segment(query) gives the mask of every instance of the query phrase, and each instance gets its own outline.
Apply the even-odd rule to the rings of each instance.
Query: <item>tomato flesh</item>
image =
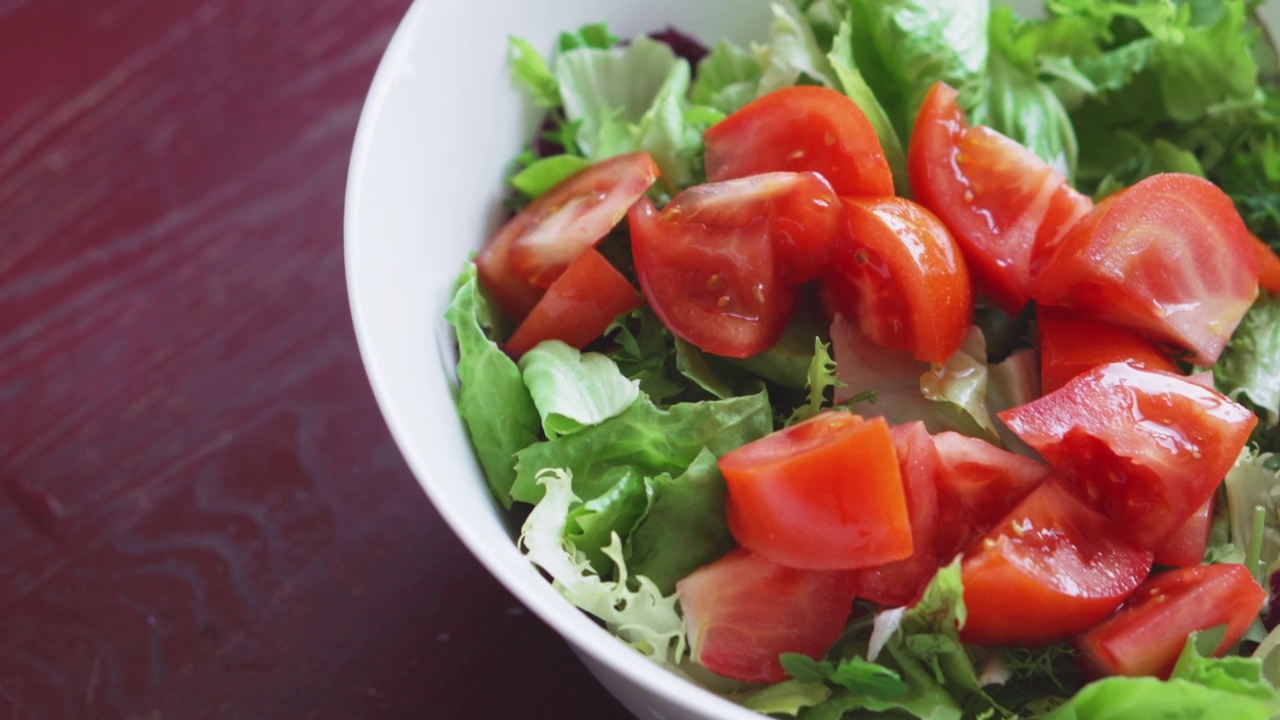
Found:
[[[1238,456],[1258,418],[1253,413],[1219,393],[1185,377],[1121,362],[1101,366],[1074,378],[1056,392],[999,414],[1010,429],[1035,449],[1085,497],[1105,510],[1144,547],[1158,549],[1208,500]]]
[[[825,182],[813,174],[773,173],[695,187],[677,196],[659,214],[645,197],[630,210],[631,246],[639,281],[650,306],[671,332],[708,353],[739,358],[756,354],[774,345],[795,313],[799,299],[798,279],[809,271],[802,266],[810,260],[796,258],[813,252],[819,260],[823,249],[830,247],[841,210]]]
[[[781,681],[785,676],[778,657],[785,652],[800,653],[819,660],[839,638],[850,615],[854,598],[852,576],[845,572],[805,570],[782,566],[738,548],[719,560],[701,568],[678,582],[676,588],[694,660],[714,673],[737,680],[756,683]]]
[[[727,485],[726,514],[730,531],[741,546],[769,560],[791,567],[814,569],[858,569],[908,557],[914,549],[902,478],[888,425],[882,418],[866,420],[845,411],[827,411],[724,454],[717,463]]]
[[[912,538],[913,553],[907,558],[857,571],[857,589],[860,597],[883,606],[906,606],[916,600],[940,567],[939,557],[935,549],[934,537],[939,533],[940,512],[937,484],[940,469],[938,455],[931,437],[921,421],[891,427],[891,434],[903,482]]]
[[[1051,474],[1051,469],[1043,463],[999,448],[986,441],[947,430],[933,437],[933,441],[940,463],[938,498],[941,506],[964,519],[957,521],[940,523],[941,528],[952,528],[953,536],[939,538],[938,554],[945,561],[949,561],[972,538],[989,530]]]
[[[969,125],[956,102],[957,91],[939,81],[928,92],[915,122],[908,150],[908,169],[911,188],[916,200],[937,215],[950,230],[964,252],[976,288],[1011,315],[1016,315],[1029,299],[1033,270],[1033,251],[1036,246],[1052,247],[1092,205],[1090,198],[1074,190],[1064,176],[1025,147],[989,128]]]
[[[1096,675],[1150,676],[1167,678],[1172,671],[1189,635],[1194,632],[1225,625],[1226,633],[1215,653],[1221,655],[1242,636],[1265,602],[1266,594],[1242,564],[1218,564],[1187,567],[1151,576],[1117,613],[1082,635],[1077,642],[1084,666]]]
[[[705,165],[708,178],[713,182],[773,171],[815,172],[825,177],[839,195],[893,195],[893,181],[886,157],[870,122],[857,104],[842,93],[824,87],[794,86],[774,91],[754,100],[707,130],[703,137],[706,148]]]
[[[1156,340],[1187,352],[1196,365],[1211,367],[1258,292],[1256,256],[1247,229],[1229,197],[1207,180],[1186,174],[1168,173],[1151,176],[1105,199],[1071,229],[1057,246],[1044,252],[1043,269],[1034,281],[1033,294],[1038,302],[1070,308],[1080,316],[1132,327]]]
[[[1214,500],[1212,495],[1209,500],[1184,523],[1163,546],[1156,550],[1154,561],[1156,565],[1176,567],[1187,567],[1200,564],[1205,558],[1209,534],[1212,528]]]
[[[1038,348],[1041,365],[1041,393],[1047,394],[1061,387],[1074,377],[1097,366],[1120,361],[1129,361],[1148,368],[1178,373],[1177,363],[1155,344],[1135,330],[1103,321],[1080,318],[1068,309],[1039,304],[1036,308]]]
[[[931,213],[912,201],[895,197],[878,198],[844,198],[847,233],[838,246],[830,268],[819,277],[820,292],[832,316],[837,312],[855,321],[874,343],[891,349],[908,351],[921,361],[942,363],[958,349],[972,321],[973,297],[969,273],[961,252],[945,226]]]
[[[1055,642],[1092,626],[1119,606],[1139,585],[1151,569],[1152,553],[1134,543],[1114,521],[1085,504],[1056,475],[1041,483],[988,533],[972,542],[962,562],[962,580],[968,616],[960,635],[966,641],[981,645],[1013,645],[1038,646]]]
[[[505,344],[507,352],[517,357],[544,340],[556,339],[580,349],[599,337],[620,314],[631,311],[643,304],[643,299],[627,279],[593,248],[586,248],[552,284]]]
[[[1271,294],[1280,294],[1280,257],[1265,243],[1255,235],[1249,234],[1253,246],[1258,272],[1258,280],[1260,288]]]

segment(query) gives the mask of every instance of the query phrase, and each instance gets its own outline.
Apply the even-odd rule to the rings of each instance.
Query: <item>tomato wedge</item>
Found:
[[[647,153],[639,152],[612,157],[576,173],[533,201],[510,220],[490,239],[475,257],[480,280],[510,317],[519,321],[530,311],[542,293],[584,249],[595,245],[624,217],[629,207],[644,194],[658,176],[657,166]]]
[[[1080,318],[1068,309],[1039,304],[1036,308],[1038,348],[1041,365],[1041,392],[1047,394],[1061,387],[1077,375],[1100,365],[1127,360],[1144,367],[1178,373],[1178,366],[1165,352],[1139,332],[1104,321]]]
[[[854,591],[850,572],[803,570],[782,566],[738,548],[715,562],[697,570],[675,584],[694,661],[719,675],[746,682],[776,682],[786,677],[778,658],[784,652],[800,653],[819,660],[838,640],[853,609]]]
[[[1151,176],[1103,200],[1071,229],[1055,248],[1044,250],[1043,269],[1034,281],[1033,294],[1038,302],[1070,308],[1082,317],[1105,320],[1137,329],[1155,340],[1188,352],[1195,364],[1210,368],[1258,293],[1257,260],[1250,236],[1231,199],[1211,182],[1188,174],[1168,173]]]
[[[703,137],[706,146],[705,165],[708,178],[713,182],[773,171],[816,172],[826,178],[839,195],[893,195],[893,181],[886,157],[870,122],[857,104],[842,93],[824,87],[792,86],[773,91],[751,102],[707,130]]]
[[[1074,190],[1063,175],[1024,146],[984,126],[970,127],[956,102],[957,91],[940,81],[930,88],[918,113],[908,148],[908,172],[914,199],[936,214],[951,231],[964,252],[978,293],[984,294],[1011,315],[1016,315],[1030,298],[1033,247],[1054,245],[1092,205],[1090,198]]]
[[[958,246],[944,225],[931,213],[910,200],[896,197],[878,198],[843,198],[848,233],[838,246],[830,268],[819,277],[820,292],[832,316],[837,312],[856,322],[874,343],[895,350],[910,351],[918,360],[942,363],[958,349],[972,321],[973,297],[969,273]]]
[[[999,414],[1010,429],[1035,449],[1085,497],[1112,516],[1140,545],[1152,549],[1160,548],[1207,501],[1235,461],[1258,419],[1252,412],[1215,391],[1185,377],[1121,362],[1100,366],[1073,379],[1056,392]]]
[[[891,435],[904,485],[912,538],[913,553],[907,558],[857,571],[857,589],[860,597],[883,606],[904,606],[914,603],[941,566],[933,539],[939,534],[941,519],[944,509],[939,507],[938,489],[939,461],[933,440],[921,421],[891,427]]]
[[[1177,530],[1166,544],[1156,550],[1154,561],[1156,565],[1176,567],[1189,567],[1203,562],[1208,544],[1208,538],[1212,528],[1214,499],[1212,495],[1209,500],[1187,521]]]
[[[968,616],[960,635],[966,641],[981,645],[1013,645],[1038,646],[1055,642],[1094,625],[1121,604],[1135,590],[1151,570],[1152,553],[1135,544],[1114,521],[1085,504],[1056,475],[1041,483],[988,533],[971,543],[962,564],[962,580]]]
[[[1258,271],[1258,279],[1261,289],[1273,294],[1280,294],[1280,257],[1265,243],[1255,235],[1250,234],[1250,238],[1253,245]]]
[[[845,411],[827,411],[724,454],[717,462],[727,486],[726,513],[730,531],[741,546],[769,560],[791,567],[814,569],[855,569],[906,558],[913,548],[902,478],[888,425],[882,418],[866,420]]]
[[[708,353],[739,358],[757,354],[773,345],[791,320],[798,304],[800,281],[816,272],[838,233],[841,208],[825,181],[813,174],[771,173],[693,187],[677,196],[659,214],[645,197],[630,210],[631,245],[638,277],[650,306],[671,332]]]
[[[643,305],[643,299],[627,279],[593,248],[586,248],[552,284],[505,344],[506,351],[517,357],[544,340],[557,339],[579,349],[597,339],[619,315]]]
[[[1051,474],[1051,469],[1043,463],[999,448],[986,441],[946,430],[932,438],[939,459],[938,490],[939,505],[964,518],[957,522],[943,522],[942,527],[960,533],[949,538],[940,535],[939,556],[944,562],[949,561],[972,538],[988,531]]]
[[[1154,575],[1143,584],[1117,613],[1082,635],[1077,642],[1084,667],[1095,675],[1155,676],[1166,679],[1172,671],[1189,635],[1193,632],[1226,625],[1226,633],[1215,653],[1221,655],[1242,636],[1263,605],[1267,595],[1243,566],[1238,564],[1195,565]]]

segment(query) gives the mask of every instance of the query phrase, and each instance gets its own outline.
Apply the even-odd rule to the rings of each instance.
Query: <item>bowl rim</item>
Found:
[[[360,112],[351,152],[344,198],[344,270],[349,304],[360,358],[382,417],[409,469],[451,531],[494,579],[557,634],[584,660],[590,659],[671,704],[706,715],[728,720],[756,718],[760,715],[648,659],[613,635],[558,593],[514,545],[499,547],[465,524],[446,497],[436,490],[432,475],[411,450],[410,434],[398,419],[394,397],[378,369],[379,352],[365,316],[369,311],[361,298],[359,272],[360,223],[364,177],[367,171],[375,132],[419,29],[426,21],[430,0],[414,0],[400,21],[380,59]],[[526,578],[509,573],[509,553],[516,553],[532,572]],[[616,696],[607,682],[604,687]],[[587,670],[598,672],[588,664]]]

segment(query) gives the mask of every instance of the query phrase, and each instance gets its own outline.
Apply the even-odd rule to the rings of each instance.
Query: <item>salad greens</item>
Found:
[[[722,40],[693,63],[664,42],[643,36],[623,42],[600,23],[565,32],[548,57],[522,38],[509,41],[511,78],[548,117],[539,136],[517,160],[510,180],[520,206],[596,160],[632,150],[648,151],[662,171],[655,202],[703,180],[701,132],[756,97],[789,84],[821,84],[846,93],[864,109],[884,147],[900,193],[907,194],[904,148],[924,92],[941,78],[960,90],[959,102],[970,118],[1020,141],[1098,198],[1156,172],[1175,170],[1206,176],[1231,194],[1253,233],[1280,250],[1280,67],[1254,16],[1258,0],[1048,0],[1044,19],[1023,19],[984,0],[800,0],[775,4],[767,36],[746,47]],[[960,352],[941,365],[831,345],[824,331],[797,322],[775,348],[742,362],[711,356],[673,337],[646,307],[618,318],[592,352],[547,342],[513,362],[496,344],[508,331],[468,265],[446,314],[458,339],[458,406],[494,495],[503,505],[532,504],[518,542],[568,599],[643,653],[678,668],[686,651],[675,582],[734,547],[723,513],[725,487],[714,462],[718,455],[838,403],[897,422],[924,418],[931,431],[956,430],[1024,451],[991,416],[1038,394],[1035,352],[1017,348],[1027,322],[982,313]],[[1170,680],[1115,678],[1085,684],[1064,644],[1038,650],[977,651],[962,644],[956,629],[966,618],[958,562],[940,571],[917,606],[857,617],[827,660],[784,656],[790,680],[733,696],[751,709],[812,720],[871,717],[943,719],[1041,717],[1056,720],[1127,718],[1267,718],[1280,715],[1280,636],[1258,624],[1246,641],[1259,644],[1257,657],[1207,658],[1193,637]],[[1262,294],[1212,371],[1218,388],[1256,411],[1261,420],[1252,442],[1225,482],[1209,558],[1246,560],[1266,588],[1280,561],[1280,299]]]

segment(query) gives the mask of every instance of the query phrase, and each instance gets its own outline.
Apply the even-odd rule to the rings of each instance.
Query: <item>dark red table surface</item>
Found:
[[[359,359],[347,304],[342,251],[343,194],[354,130],[374,68],[409,0],[0,0],[0,718],[613,718],[624,714],[555,636],[489,577],[442,523],[403,462],[377,410]]]

